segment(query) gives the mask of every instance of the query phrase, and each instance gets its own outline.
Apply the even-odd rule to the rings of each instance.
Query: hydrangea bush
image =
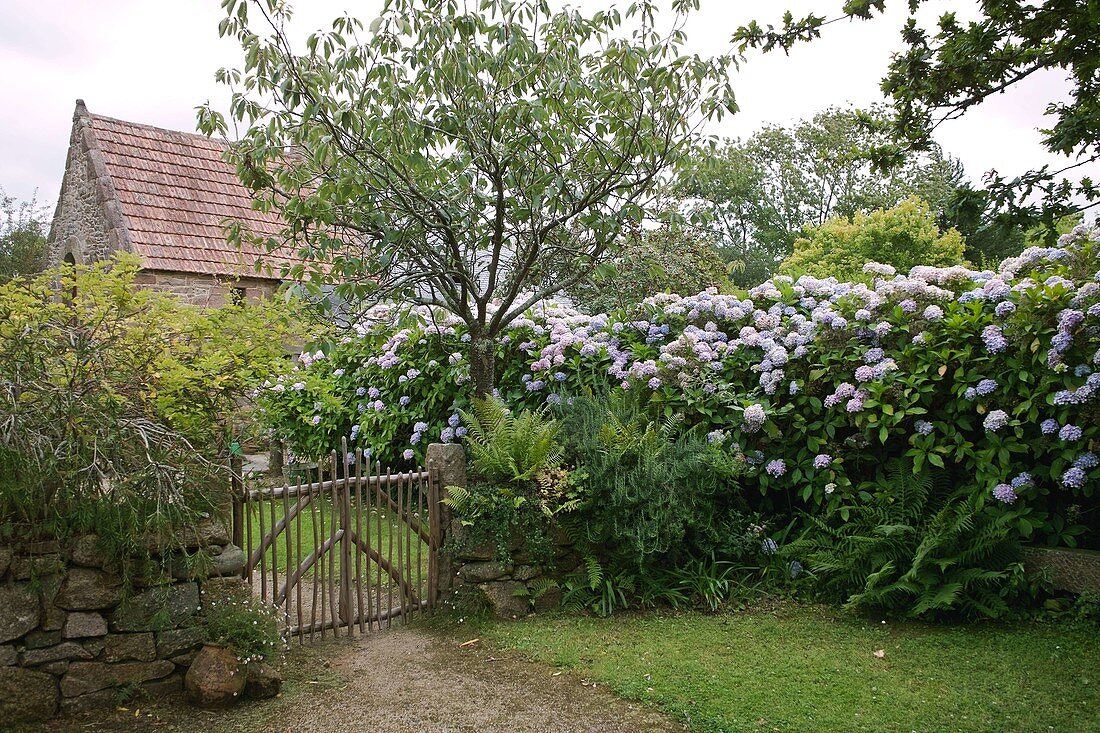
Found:
[[[959,485],[970,487],[984,511],[1010,513],[1021,537],[1077,545],[1098,508],[1094,495],[1100,468],[1096,452],[1100,429],[1100,291],[1097,232],[1080,227],[1050,248],[1030,248],[991,271],[920,266],[903,275],[886,265],[868,263],[865,283],[847,283],[828,278],[778,276],[744,293],[654,296],[632,310],[589,316],[556,303],[541,304],[513,325],[497,345],[500,366],[497,394],[513,406],[560,405],[581,394],[627,393],[657,416],[683,415],[688,425],[704,425],[709,440],[747,458],[760,493],[760,506],[844,513],[888,460],[905,457],[917,473],[928,466],[951,471]],[[267,384],[260,397],[270,427],[302,455],[325,453],[345,437],[384,462],[416,461],[428,442],[459,440],[465,431],[458,417],[471,392],[462,325],[424,310],[398,324],[395,314],[379,309],[351,335],[326,349],[303,354],[294,369]]]

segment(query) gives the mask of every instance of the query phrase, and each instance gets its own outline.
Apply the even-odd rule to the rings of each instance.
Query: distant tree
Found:
[[[48,259],[46,211],[33,197],[30,201],[19,201],[9,196],[0,187],[0,284],[15,277],[35,274],[46,268]]]
[[[841,217],[833,218],[818,226],[808,227],[804,235],[795,241],[793,253],[781,264],[780,271],[789,274],[808,274],[818,277],[834,276],[841,280],[860,280],[865,278],[861,268],[868,262],[876,262],[892,266],[904,273],[915,265],[949,266],[964,262],[964,245],[962,237],[957,230],[940,231],[930,205],[916,197],[910,197],[890,209],[880,209],[868,214],[856,213],[851,220]]]
[[[715,235],[725,257],[745,264],[735,278],[740,284],[753,285],[767,278],[787,254],[804,226],[818,226],[830,219],[889,207],[911,195],[918,195],[939,211],[948,201],[962,178],[961,165],[937,148],[921,154],[887,175],[873,169],[869,153],[884,142],[881,112],[831,108],[789,127],[769,125],[745,140],[728,141],[711,149],[700,149],[686,160],[675,189],[690,220]]]
[[[1002,93],[1041,70],[1058,70],[1072,84],[1069,102],[1049,98],[1044,108],[1054,123],[1042,133],[1047,150],[1067,156],[1069,163],[1054,171],[1049,166],[1006,177],[995,171],[987,172],[985,184],[990,205],[1001,217],[1003,225],[1044,225],[1050,239],[1055,236],[1055,222],[1065,215],[1100,206],[1100,190],[1088,176],[1073,183],[1065,174],[1100,159],[1100,10],[1096,0],[980,0],[976,19],[963,24],[952,11],[940,16],[936,29],[926,29],[910,16],[901,34],[902,49],[895,54],[883,79],[881,90],[893,100],[890,143],[880,146],[873,155],[878,166],[893,167],[913,151],[928,151],[934,147],[933,133],[942,122],[958,118],[993,95]],[[888,0],[838,0],[839,14],[831,19],[815,12],[799,18],[787,11],[780,27],[753,22],[736,30],[733,38],[743,52],[750,48],[789,51],[796,43],[820,37],[823,27],[839,19],[868,19],[882,12]],[[910,15],[914,14],[927,0],[908,0]]]
[[[627,237],[613,259],[605,266],[597,269],[591,277],[578,283],[567,292],[578,308],[590,313],[604,312],[633,305],[657,293],[667,292],[694,294],[711,287],[723,288],[729,281],[728,267],[719,255],[712,241],[692,230],[666,225],[659,228],[638,230]]]
[[[246,129],[230,152],[243,182],[257,194],[261,207],[280,212],[286,224],[283,235],[268,242],[273,247],[289,243],[310,263],[290,271],[293,276],[309,275],[314,286],[337,282],[337,293],[347,299],[440,307],[464,321],[470,335],[471,376],[478,394],[488,393],[495,382],[496,340],[506,326],[536,302],[569,288],[614,253],[621,231],[641,221],[657,182],[696,140],[703,124],[735,109],[728,73],[733,55],[705,58],[682,53],[684,22],[699,0],[674,0],[667,27],[659,27],[656,0],[636,0],[623,11],[614,9],[585,16],[574,10],[551,12],[547,0],[385,0],[381,14],[368,26],[347,16],[334,20],[331,31],[313,34],[298,51],[286,29],[290,11],[282,0],[224,0],[220,34],[238,38],[245,55],[244,69],[219,71],[219,79],[234,88],[229,114]],[[227,134],[223,115],[202,106],[198,125],[208,134]],[[539,281],[537,275],[557,268],[573,273],[567,278]],[[231,229],[231,239],[249,236],[246,231]]]

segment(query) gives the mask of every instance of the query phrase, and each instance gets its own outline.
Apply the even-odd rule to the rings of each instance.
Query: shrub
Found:
[[[94,531],[112,556],[125,557],[146,552],[146,534],[171,538],[177,530],[216,510],[225,494],[215,488],[228,480],[222,475],[224,452],[232,433],[238,403],[287,357],[282,339],[293,331],[289,314],[274,305],[242,306],[206,313],[183,305],[170,297],[132,286],[138,263],[129,256],[87,267],[64,266],[32,279],[16,279],[0,287],[0,535],[37,534],[59,537]]]
[[[1030,248],[993,271],[920,266],[901,276],[888,264],[865,265],[866,284],[781,275],[742,294],[657,295],[633,309],[589,316],[552,303],[538,305],[497,343],[500,370],[497,394],[514,409],[566,404],[571,397],[616,395],[639,416],[640,431],[670,419],[732,461],[743,454],[745,476],[716,491],[726,509],[789,517],[802,513],[842,517],[864,499],[859,487],[878,480],[881,468],[894,459],[907,459],[915,473],[942,469],[982,515],[1005,518],[1013,541],[1100,547],[1096,527],[1100,388],[1100,250],[1094,234],[1081,227],[1052,248]],[[309,354],[265,390],[262,398],[271,427],[302,451],[326,451],[347,435],[393,461],[404,451],[415,460],[426,441],[456,439],[454,416],[468,405],[468,369],[458,350],[465,336],[461,326],[422,311],[398,329],[388,314],[326,352]],[[645,518],[666,500],[656,493],[637,502],[637,533],[620,542],[625,555],[643,556],[675,545],[678,509],[666,525]],[[562,414],[567,461],[576,461],[583,441],[596,442],[599,428],[573,431]],[[629,508],[632,494],[615,492],[612,471],[602,495]],[[705,475],[701,487],[684,490],[685,507],[709,490]],[[704,535],[698,534],[696,560],[708,554]],[[597,521],[591,529],[595,537],[612,537]],[[692,526],[721,526],[709,517]]]
[[[1005,615],[1013,596],[1023,590],[1019,582],[1022,567],[1019,544],[1013,541],[1015,514],[985,506],[967,487],[957,488],[948,472],[940,470],[914,474],[904,461],[897,461],[875,481],[863,485],[850,503],[835,508],[823,517],[812,517],[803,537],[784,548],[784,557],[801,559],[823,582],[823,588],[834,594],[850,608],[913,616],[932,616],[959,612],[984,618]]]
[[[856,213],[851,220],[842,217],[830,219],[819,226],[805,228],[803,236],[795,240],[793,253],[780,265],[780,272],[788,274],[807,274],[822,278],[832,276],[842,280],[861,279],[863,265],[870,261],[880,262],[904,271],[916,266],[948,267],[963,263],[964,242],[961,235],[953,228],[941,233],[934,214],[927,203],[916,197],[911,197],[891,208],[875,210],[869,214]]]

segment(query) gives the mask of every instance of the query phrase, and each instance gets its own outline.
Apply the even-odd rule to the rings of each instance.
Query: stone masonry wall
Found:
[[[88,263],[105,258],[118,249],[128,249],[125,230],[121,223],[121,212],[110,212],[108,202],[112,200],[111,183],[100,153],[94,146],[94,138],[86,126],[86,119],[78,114],[73,128],[63,181],[49,237],[50,265],[60,264],[69,255],[78,263]]]
[[[566,574],[578,567],[579,561],[568,540],[561,538],[555,545],[555,560],[548,566],[536,563],[518,543],[510,548],[507,560],[501,561],[496,547],[490,545],[472,546],[464,542],[462,528],[453,524],[449,535],[450,545],[444,545],[444,552],[449,552],[454,573],[451,600],[455,605],[486,606],[499,618],[512,619],[557,608],[562,600],[561,582]]]
[[[239,290],[246,301],[253,302],[263,297],[268,298],[273,297],[279,285],[278,281],[255,278],[242,278],[234,280],[226,280],[203,274],[154,270],[142,270],[135,279],[135,284],[153,290],[170,293],[184,302],[195,306],[216,308],[226,305],[237,295],[233,290]]]
[[[1025,566],[1030,575],[1048,575],[1055,589],[1069,591],[1075,593],[1100,593],[1100,552],[1060,548],[1031,548],[1025,554]]]
[[[0,546],[0,724],[41,721],[65,712],[81,712],[98,707],[118,705],[120,688],[132,691],[139,686],[154,696],[182,689],[182,677],[203,642],[203,603],[223,595],[242,582],[238,577],[244,561],[243,552],[231,544],[223,527],[211,524],[194,533],[187,543],[210,554],[212,567],[206,580],[193,578],[179,559],[169,557],[145,583],[136,583],[128,594],[110,559],[99,551],[95,537],[81,537],[64,549],[52,541]]]

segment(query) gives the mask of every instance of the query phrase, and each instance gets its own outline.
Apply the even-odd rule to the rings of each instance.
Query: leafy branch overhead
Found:
[[[928,150],[934,145],[932,136],[937,127],[1045,69],[1067,75],[1071,86],[1068,100],[1051,99],[1044,112],[1055,119],[1051,128],[1042,131],[1044,144],[1050,152],[1067,156],[1071,161],[1058,170],[1045,166],[1008,179],[995,171],[987,173],[988,189],[1008,219],[1026,223],[1040,221],[1049,227],[1061,216],[1100,205],[1100,192],[1087,175],[1074,182],[1065,175],[1100,159],[1100,40],[1095,29],[1100,26],[1100,4],[1075,0],[1049,0],[1035,4],[1018,0],[983,0],[976,20],[963,22],[952,12],[941,15],[934,30],[922,27],[915,17],[909,17],[900,35],[905,48],[895,55],[883,79],[882,91],[893,100],[893,143],[876,150],[876,161],[883,166],[897,165],[910,151]],[[799,43],[819,38],[825,25],[843,20],[871,18],[884,10],[887,0],[850,0],[842,5],[840,16],[830,19],[815,13],[797,18],[788,11],[779,26],[751,23],[737,29],[733,37],[742,52],[751,49],[788,51]],[[908,0],[910,16],[917,14],[925,0]]]
[[[573,285],[608,255],[624,228],[641,220],[661,176],[695,140],[703,123],[736,109],[727,74],[733,55],[705,58],[682,54],[683,25],[698,1],[677,2],[668,28],[657,28],[657,4],[648,0],[586,16],[573,10],[552,13],[546,0],[488,0],[469,13],[463,3],[422,0],[388,0],[372,23],[344,16],[296,49],[287,31],[290,9],[275,0],[225,0],[221,34],[238,38],[245,54],[244,69],[219,71],[219,79],[234,89],[229,117],[246,128],[231,152],[243,181],[259,195],[262,208],[280,210],[286,222],[285,236],[309,263],[290,274],[310,276],[315,284],[336,283],[340,296],[437,306],[459,317],[470,329],[474,381],[482,394],[492,385],[493,365],[487,342],[534,303]],[[209,134],[227,134],[227,120],[207,106],[199,111],[200,128]],[[572,276],[547,282],[540,275],[565,263]]]

